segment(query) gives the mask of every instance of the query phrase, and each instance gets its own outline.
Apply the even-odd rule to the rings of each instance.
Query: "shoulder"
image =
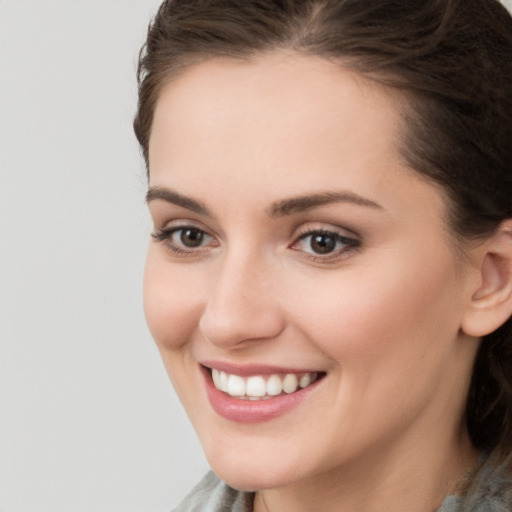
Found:
[[[466,495],[462,498],[451,496],[446,498],[438,512],[510,512],[512,509],[512,478],[510,474],[506,469],[505,464],[498,464],[493,457],[489,457],[476,474],[473,482],[467,491]]]
[[[463,512],[510,512],[512,509],[512,481],[510,473],[507,470],[505,464],[500,464],[491,456],[484,464],[474,480],[474,484],[470,487],[464,500]]]
[[[211,470],[192,490],[187,496],[172,512],[252,512],[253,494],[235,490],[219,479]]]

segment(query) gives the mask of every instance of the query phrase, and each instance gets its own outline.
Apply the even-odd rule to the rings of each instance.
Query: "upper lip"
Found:
[[[262,364],[239,364],[223,361],[200,361],[200,364],[204,367],[211,369],[216,369],[231,374],[242,376],[279,374],[288,374],[293,373],[297,374],[315,372],[320,373],[324,373],[326,372],[316,369],[300,369],[281,366]]]

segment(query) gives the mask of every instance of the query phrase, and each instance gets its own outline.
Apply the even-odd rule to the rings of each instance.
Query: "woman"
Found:
[[[139,105],[134,127],[148,167],[149,187],[147,198],[154,225],[145,278],[146,318],[171,379],[198,434],[213,470],[176,511],[245,511],[512,511],[512,390],[512,94],[512,19],[496,0],[296,0],[244,2],[225,0],[165,1],[151,25],[139,65]]]

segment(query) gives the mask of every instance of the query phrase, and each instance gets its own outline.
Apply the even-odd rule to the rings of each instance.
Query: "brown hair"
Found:
[[[406,130],[401,141],[402,154],[413,169],[442,186],[451,200],[451,221],[453,232],[463,239],[488,236],[504,220],[512,216],[512,17],[497,0],[240,0],[167,0],[161,6],[149,29],[146,43],[141,51],[138,70],[139,100],[134,126],[147,165],[153,114],[160,90],[169,78],[181,68],[204,59],[221,56],[242,58],[284,48],[337,61],[399,91],[408,107],[404,113]],[[472,441],[479,450],[497,452],[512,469],[512,322],[510,318],[501,328],[485,337],[478,353],[468,398],[466,420]]]

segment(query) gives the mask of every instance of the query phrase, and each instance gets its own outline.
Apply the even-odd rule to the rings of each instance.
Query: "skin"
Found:
[[[244,62],[226,59],[213,60],[189,67],[165,86],[157,103],[149,148],[150,190],[172,190],[207,207],[209,214],[156,198],[148,202],[156,230],[193,226],[205,232],[202,245],[192,249],[182,246],[179,230],[166,240],[151,240],[145,276],[145,310],[148,323],[170,377],[200,439],[211,466],[217,474],[235,488],[258,491],[254,510],[339,512],[399,510],[432,512],[477,457],[469,442],[462,417],[478,340],[461,329],[481,278],[471,257],[462,259],[445,221],[446,199],[441,191],[408,168],[399,154],[398,141],[402,127],[397,105],[384,89],[358,75],[322,59],[281,52]],[[267,364],[326,372],[325,378],[305,400],[285,414],[266,422],[243,424],[224,419],[213,410],[207,398],[198,362],[208,360],[245,364]],[[335,191],[357,195],[374,205],[342,200],[280,215],[268,215],[272,205],[291,197]],[[356,241],[355,247],[338,243],[334,253],[316,255],[305,232],[323,229]]]

